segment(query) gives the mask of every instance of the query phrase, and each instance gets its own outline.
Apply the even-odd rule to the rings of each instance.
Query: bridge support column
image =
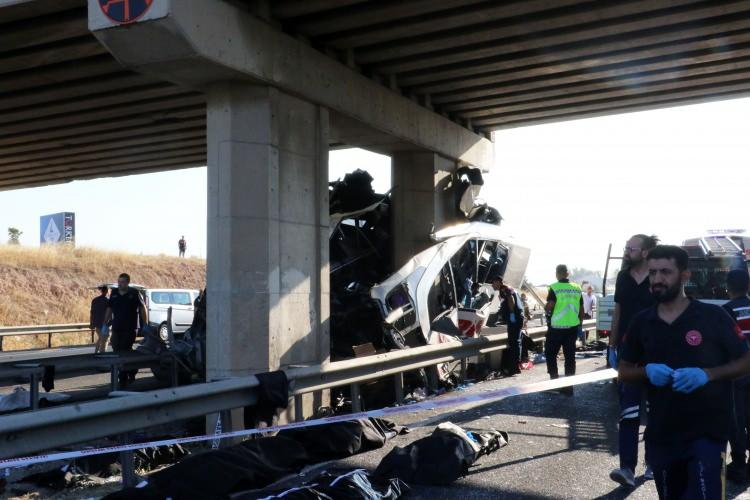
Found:
[[[326,109],[265,86],[237,83],[217,83],[210,86],[207,93],[208,186],[207,317],[207,376],[209,380],[274,370],[293,364],[310,364],[324,362],[329,357],[328,178],[328,113]]]
[[[403,265],[414,255],[430,246],[432,242],[430,235],[433,230],[439,230],[450,224],[461,222],[457,214],[455,190],[452,183],[453,173],[456,169],[456,163],[435,153],[421,152],[400,152],[392,155],[393,213],[394,264],[396,269]]]

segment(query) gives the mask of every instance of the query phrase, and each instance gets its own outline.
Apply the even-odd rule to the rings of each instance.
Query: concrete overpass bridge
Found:
[[[208,165],[208,257],[209,329],[222,335],[209,335],[209,373],[214,378],[325,360],[328,354],[328,238],[327,159],[330,148],[357,146],[392,156],[397,245],[404,254],[424,246],[431,223],[439,226],[450,219],[449,196],[437,186],[460,165],[493,168],[492,130],[743,96],[750,92],[750,0],[626,0],[615,2],[572,0],[481,1],[477,0],[405,1],[325,0],[0,0],[0,190],[197,166]]]

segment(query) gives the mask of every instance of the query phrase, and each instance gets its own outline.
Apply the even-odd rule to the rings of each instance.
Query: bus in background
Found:
[[[727,273],[734,269],[748,269],[750,265],[750,237],[745,230],[710,230],[703,236],[683,240],[681,246],[688,252],[691,277],[685,287],[686,294],[691,298],[714,304],[721,305],[729,300],[726,284]],[[613,289],[609,294],[607,288],[609,264],[610,260],[621,260],[621,257],[612,256],[610,244],[602,286],[604,297],[600,299],[596,313],[596,326],[598,338],[608,337],[611,332],[615,305]]]
[[[691,277],[685,287],[686,294],[691,298],[714,304],[721,305],[729,300],[726,283],[726,278],[729,271],[736,269],[748,269],[748,257],[750,257],[750,237],[746,236],[744,230],[714,230],[709,232],[704,236],[687,239],[682,242],[682,247],[688,252]]]

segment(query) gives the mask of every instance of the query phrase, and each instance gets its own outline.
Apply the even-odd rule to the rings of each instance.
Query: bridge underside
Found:
[[[750,91],[750,3],[744,1],[646,0],[607,2],[573,0],[506,2],[467,0],[372,2],[361,0],[283,0],[270,2],[234,1],[233,7],[252,13],[279,33],[364,77],[395,95],[405,97],[423,109],[480,138],[497,129],[742,96]],[[179,84],[124,68],[89,31],[86,0],[0,0],[0,190],[81,179],[206,165],[206,89],[189,83]],[[414,149],[416,142],[331,109],[330,147],[361,146],[386,153]]]

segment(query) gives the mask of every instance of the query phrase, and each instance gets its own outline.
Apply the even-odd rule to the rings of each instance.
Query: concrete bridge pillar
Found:
[[[432,230],[438,230],[460,221],[457,214],[455,188],[452,182],[457,163],[435,153],[425,152],[400,152],[392,155],[393,210],[394,268],[397,269],[408,261],[412,256],[433,244],[430,235]]]
[[[299,99],[267,86],[239,83],[215,83],[207,89],[208,205],[207,291],[208,295],[207,376],[209,380],[278,369],[291,364],[321,363],[329,358],[328,174],[328,113],[325,108]]]

